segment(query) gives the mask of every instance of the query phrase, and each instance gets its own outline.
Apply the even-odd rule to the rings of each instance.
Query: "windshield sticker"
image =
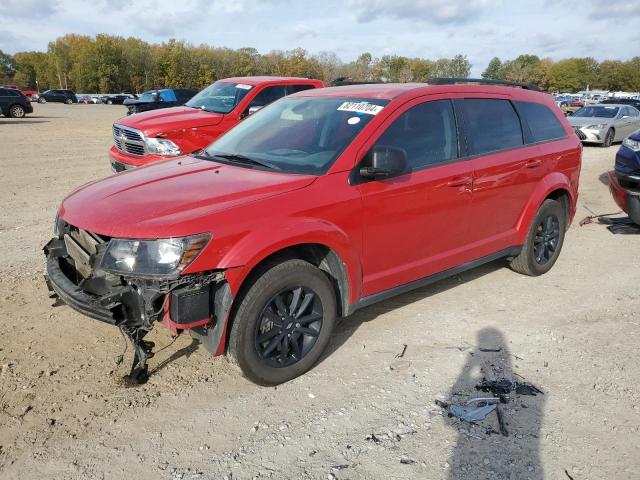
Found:
[[[385,107],[381,106],[372,104],[365,102],[345,102],[336,110],[341,111],[370,114],[371,115],[376,115]]]
[[[347,121],[348,124],[350,125],[354,125],[359,123],[360,122],[360,118],[358,117],[350,117]]]
[[[246,90],[250,90],[252,87],[252,85],[242,84],[236,84],[235,88]]]

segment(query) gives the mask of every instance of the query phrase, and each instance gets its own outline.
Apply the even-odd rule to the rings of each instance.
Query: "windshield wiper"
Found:
[[[242,164],[263,166],[264,167],[275,170],[282,170],[279,167],[271,163],[256,159],[248,157],[244,155],[238,154],[210,154],[204,150],[203,151],[207,157],[212,158],[220,158],[225,160]]]

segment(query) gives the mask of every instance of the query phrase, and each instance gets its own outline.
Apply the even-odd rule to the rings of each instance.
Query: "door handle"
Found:
[[[471,184],[471,177],[455,177],[448,181],[446,185],[450,187],[457,187],[464,186],[470,184]]]
[[[536,168],[542,165],[542,161],[539,159],[535,159],[537,160],[531,160],[526,162],[525,165],[528,168]]]

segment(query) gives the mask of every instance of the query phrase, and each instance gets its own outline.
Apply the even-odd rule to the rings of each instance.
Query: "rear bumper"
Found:
[[[123,166],[120,171],[146,165],[165,160],[172,157],[167,157],[159,155],[154,155],[134,156],[128,155],[119,150],[114,146],[112,145],[109,151],[109,155],[113,169],[114,161]]]
[[[630,188],[623,187],[620,180],[614,171],[609,171],[608,175],[610,191],[617,205],[626,213],[627,213],[633,222],[640,225],[640,178],[628,177],[623,177],[623,183]]]

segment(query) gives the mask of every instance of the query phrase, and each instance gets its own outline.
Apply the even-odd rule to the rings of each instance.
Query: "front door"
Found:
[[[423,98],[412,101],[393,114],[380,128],[375,139],[368,146],[388,146],[405,149],[408,165],[406,172],[393,178],[367,181],[356,174],[370,157],[366,154],[351,179],[363,198],[363,297],[393,288],[450,268],[465,262],[464,250],[467,241],[472,182],[471,162],[459,160],[456,121],[451,100],[433,98],[430,102]]]

